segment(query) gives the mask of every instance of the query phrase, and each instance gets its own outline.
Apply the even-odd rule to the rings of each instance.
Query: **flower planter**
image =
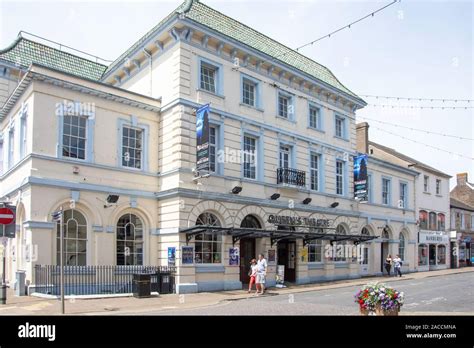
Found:
[[[382,309],[380,305],[377,305],[375,309],[375,312],[377,316],[398,316],[399,310],[400,312],[400,307],[396,307],[392,309],[388,310],[386,310]]]
[[[364,308],[361,308],[360,306],[360,315],[364,316],[368,316],[369,314],[369,310]]]

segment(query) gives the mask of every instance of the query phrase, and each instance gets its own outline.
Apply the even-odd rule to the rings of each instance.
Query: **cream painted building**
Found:
[[[358,153],[354,111],[365,106],[365,102],[339,82],[327,68],[197,1],[186,1],[107,67],[78,57],[66,58],[55,48],[46,48],[47,54],[59,56],[60,66],[26,57],[21,45],[31,44],[21,37],[9,48],[0,52],[0,64],[21,55],[27,62],[21,66],[24,76],[1,110],[1,144],[3,156],[0,184],[0,199],[17,205],[17,237],[8,244],[8,280],[13,281],[15,270],[26,269],[28,282],[35,287],[34,265],[57,264],[57,229],[50,215],[61,207],[65,210],[67,237],[67,265],[168,265],[170,248],[175,248],[176,289],[179,293],[239,289],[248,281],[248,262],[260,252],[269,260],[268,285],[275,285],[277,265],[283,265],[286,282],[307,283],[380,274],[385,253],[403,254],[405,271],[416,271],[415,186],[416,171],[369,155],[369,203],[354,200],[353,159]],[[196,108],[210,103],[211,176],[196,176]],[[363,261],[348,255],[331,255],[327,253],[340,244],[362,245]],[[390,192],[382,194],[381,182],[386,176],[393,179]],[[398,204],[400,182],[407,183],[403,207]],[[108,195],[119,196],[117,203],[107,204]]]

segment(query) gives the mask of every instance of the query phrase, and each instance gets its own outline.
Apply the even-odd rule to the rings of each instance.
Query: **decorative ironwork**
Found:
[[[278,168],[277,171],[277,184],[284,184],[297,186],[302,187],[306,186],[306,172],[304,171],[299,170],[290,168]]]

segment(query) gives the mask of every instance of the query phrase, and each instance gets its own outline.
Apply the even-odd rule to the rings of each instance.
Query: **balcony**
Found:
[[[277,168],[277,184],[281,184],[289,186],[302,187],[306,187],[306,172],[295,169],[289,168]]]

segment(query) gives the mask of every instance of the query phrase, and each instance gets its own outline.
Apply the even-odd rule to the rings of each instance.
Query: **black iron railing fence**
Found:
[[[304,187],[306,184],[306,172],[304,171],[299,170],[290,168],[278,168],[277,171],[277,184],[285,184],[299,186]]]
[[[176,268],[165,266],[125,266],[100,265],[96,266],[64,266],[64,281],[65,295],[86,295],[109,294],[118,294],[133,293],[133,275],[139,273],[151,274],[151,291],[162,293],[175,293],[175,282]],[[39,293],[55,295],[60,295],[60,266],[54,265],[35,265],[34,291]]]

